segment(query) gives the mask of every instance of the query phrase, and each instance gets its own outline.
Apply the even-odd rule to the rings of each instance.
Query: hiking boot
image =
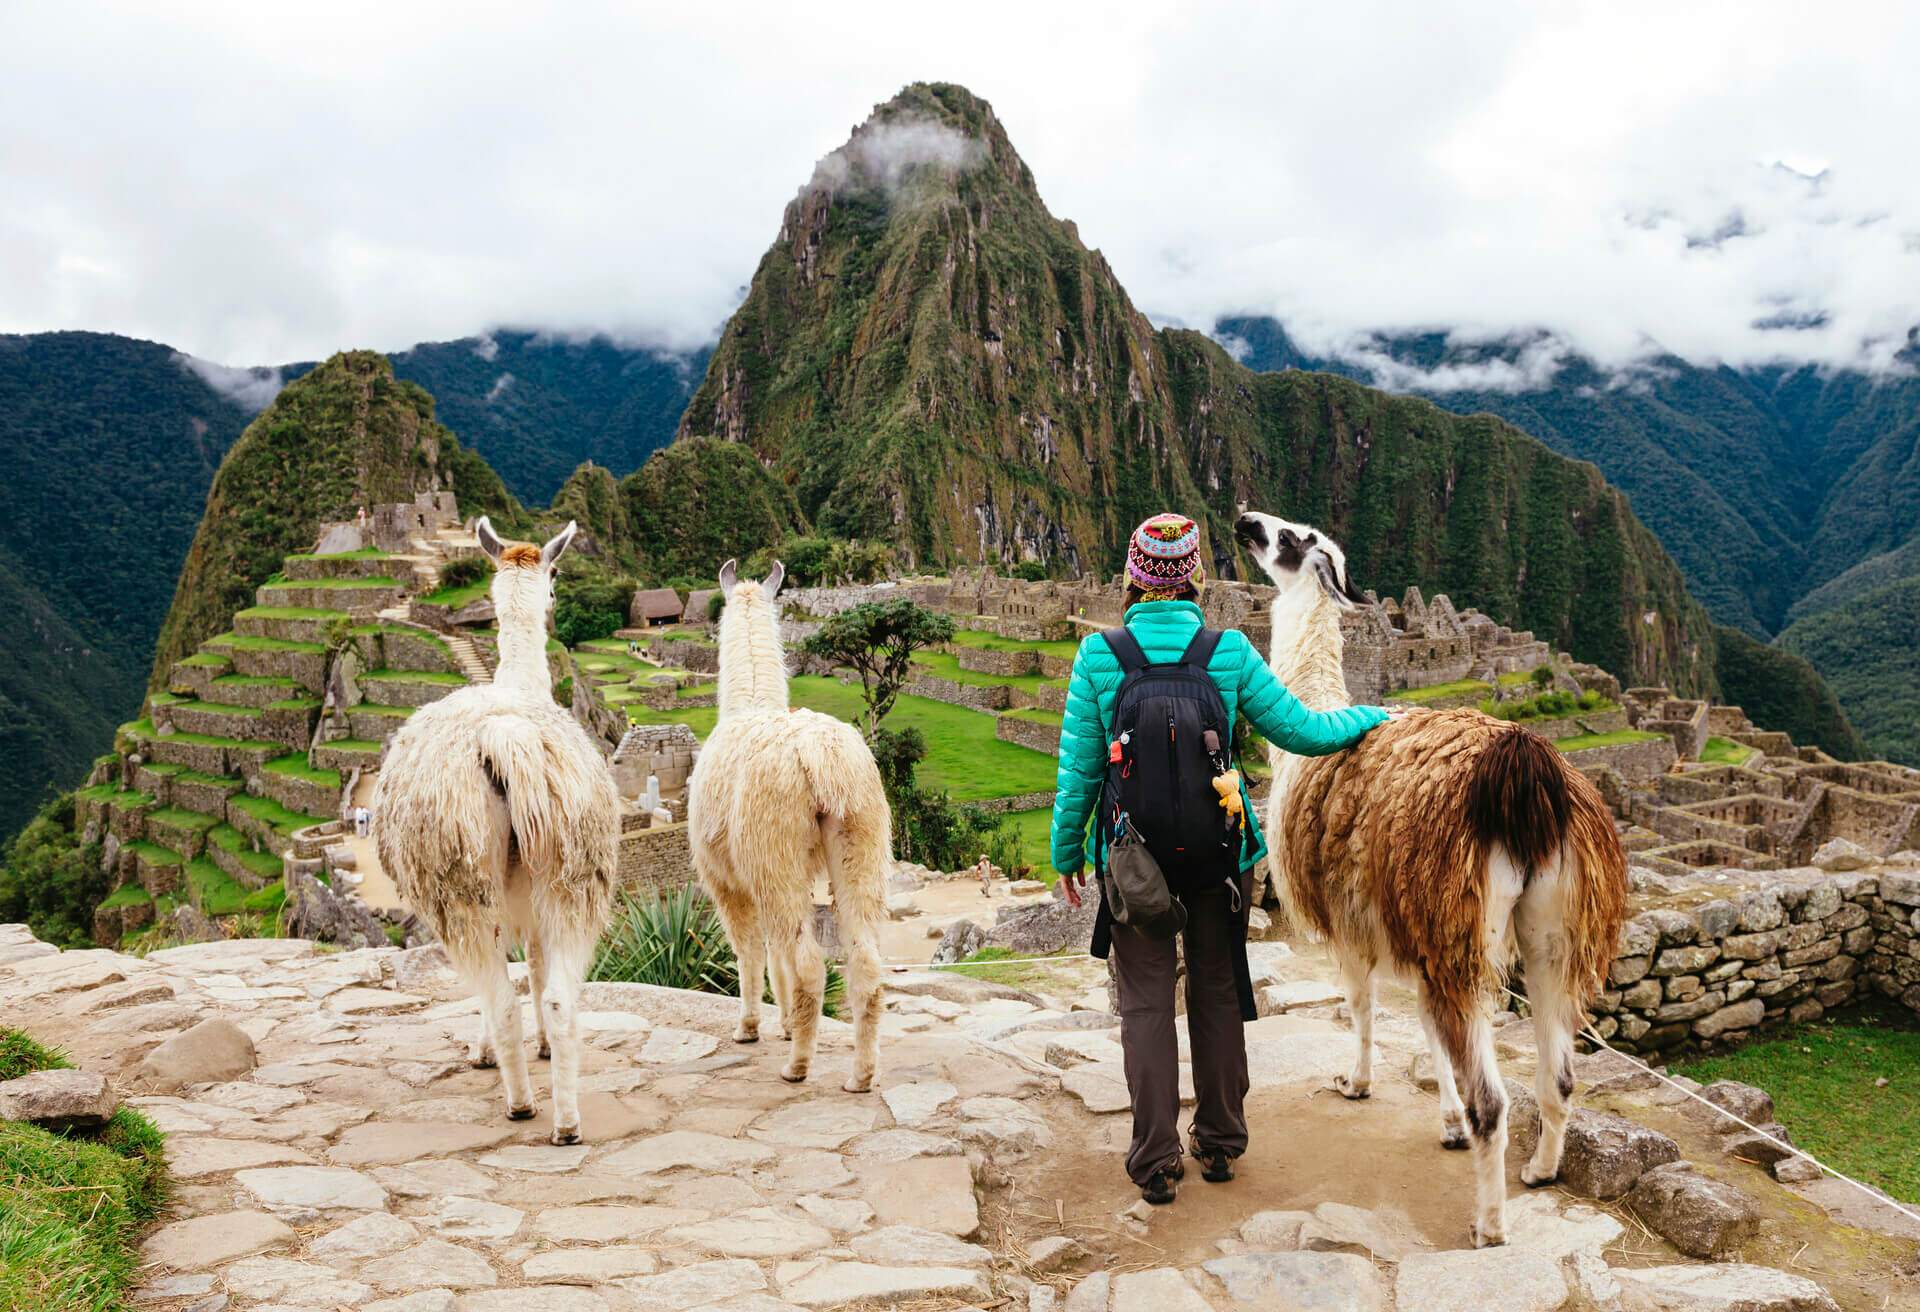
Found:
[[[1230,1156],[1226,1152],[1217,1150],[1204,1152],[1196,1149],[1193,1155],[1203,1163],[1202,1178],[1211,1183],[1222,1183],[1230,1181],[1235,1177]]]
[[[1154,1172],[1141,1190],[1143,1200],[1151,1205],[1160,1206],[1170,1204],[1175,1201],[1176,1194],[1173,1181],[1177,1177],[1173,1177],[1167,1169]]]

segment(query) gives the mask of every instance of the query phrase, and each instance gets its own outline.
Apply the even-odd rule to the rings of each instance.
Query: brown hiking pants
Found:
[[[1198,1152],[1225,1151],[1230,1158],[1242,1155],[1249,1140],[1243,1105],[1249,1082],[1244,1030],[1234,967],[1240,923],[1223,888],[1186,897],[1189,919],[1184,934],[1187,1016],[1197,1106],[1191,1123],[1192,1144]],[[1132,1104],[1133,1135],[1125,1169],[1132,1180],[1143,1187],[1154,1172],[1165,1169],[1181,1157],[1179,1067],[1174,1006],[1178,956],[1174,939],[1155,939],[1124,925],[1115,924],[1111,948],[1120,1012],[1124,1067]]]

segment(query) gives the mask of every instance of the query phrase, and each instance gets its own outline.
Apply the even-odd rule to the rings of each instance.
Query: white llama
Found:
[[[552,1055],[553,1143],[579,1142],[577,994],[611,910],[616,876],[619,802],[610,773],[586,731],[552,699],[546,649],[554,567],[577,531],[573,522],[543,547],[501,541],[483,516],[474,530],[497,570],[490,589],[497,615],[499,663],[492,683],[467,686],[415,712],[391,740],[375,794],[374,822],[381,860],[402,898],[436,930],[456,970],[480,999],[484,1025],[469,1054],[476,1067],[498,1062],[511,1120],[534,1115],[518,1000],[508,973],[507,951],[523,945],[530,969],[540,1056]]]
[[[827,715],[788,705],[787,676],[774,601],[785,573],[777,561],[765,582],[736,581],[733,560],[719,572],[726,601],[719,627],[718,723],[704,744],[689,783],[688,813],[692,861],[725,924],[738,959],[742,1009],[735,1040],[757,1042],[764,967],[769,966],[784,1035],[794,1043],[781,1077],[794,1082],[805,1080],[812,1062],[824,987],[824,961],[812,927],[815,879],[827,878],[847,955],[848,999],[855,1031],[855,1057],[845,1090],[865,1092],[875,1076],[881,997],[877,935],[885,906],[884,880],[890,861],[890,813],[876,763],[858,731]]]
[[[1506,1099],[1492,1039],[1491,1003],[1516,955],[1522,959],[1538,1047],[1535,1086],[1542,1122],[1538,1148],[1520,1176],[1531,1187],[1557,1178],[1573,1089],[1572,1038],[1611,961],[1625,909],[1626,862],[1610,815],[1596,789],[1542,737],[1474,710],[1421,712],[1377,728],[1348,752],[1307,759],[1274,750],[1268,833],[1278,888],[1296,923],[1328,942],[1343,977],[1359,1047],[1353,1071],[1335,1082],[1346,1098],[1366,1098],[1371,1082],[1374,975],[1383,967],[1414,984],[1439,1086],[1446,1148],[1473,1147],[1477,1202],[1471,1237],[1476,1247],[1505,1242]],[[1312,710],[1347,707],[1339,613],[1366,600],[1352,589],[1341,548],[1323,533],[1264,514],[1248,513],[1238,519],[1237,534],[1279,590],[1272,612],[1274,673]]]

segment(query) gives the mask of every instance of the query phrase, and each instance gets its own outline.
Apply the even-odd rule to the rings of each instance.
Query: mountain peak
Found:
[[[918,82],[905,87],[891,99],[875,106],[868,118],[851,130],[848,141],[821,159],[800,195],[803,202],[809,193],[878,192],[890,200],[903,194],[924,198],[930,192],[957,192],[965,175],[985,173],[1037,199],[1032,175],[1013,147],[990,104],[958,84]]]

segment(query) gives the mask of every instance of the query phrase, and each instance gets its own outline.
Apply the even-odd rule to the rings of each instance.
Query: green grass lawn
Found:
[[[256,740],[241,740],[180,731],[165,736],[164,741],[239,749],[280,748],[282,744]],[[154,741],[162,741],[162,736],[157,733],[150,720],[142,720],[121,726],[121,731],[132,737]]]
[[[123,788],[117,784],[102,784],[79,790],[75,796],[83,800],[104,802],[117,810],[150,805],[155,799],[146,793]]]
[[[175,851],[145,840],[137,840],[126,844],[123,850],[133,854],[138,858],[144,858],[150,865],[177,866],[182,864],[183,858]]]
[[[291,810],[270,797],[236,796],[229,799],[228,805],[269,826],[276,832],[288,837],[296,830],[324,822],[323,818]]]
[[[1009,987],[1030,990],[1057,986],[1064,972],[1061,968],[1035,962],[1007,963],[1006,959],[1030,955],[1008,947],[990,946],[981,949],[954,966],[943,968],[949,971]],[[1078,946],[1051,955],[1067,961],[1086,957],[1086,949]]]
[[[927,740],[928,756],[918,769],[918,781],[925,786],[949,791],[956,801],[969,801],[1053,789],[1057,764],[1053,756],[999,740],[994,734],[994,716],[926,698],[902,695],[884,723],[895,732],[916,727]],[[827,677],[809,675],[790,679],[790,702],[851,722],[864,705],[859,689]],[[630,721],[639,724],[685,723],[703,740],[717,721],[717,707],[694,707],[659,710],[629,703],[625,709]]]
[[[962,668],[956,656],[944,652],[922,651],[914,656],[915,667],[929,675],[946,679],[965,686],[990,687],[1004,685],[1017,689],[1030,696],[1036,696],[1041,688],[1049,686],[1064,687],[1066,681],[1046,678],[1038,674],[1014,675],[996,675]]]
[[[157,822],[177,828],[199,831],[209,830],[221,822],[218,817],[177,807],[169,807],[149,812],[147,818],[150,823]]]
[[[1920,1030],[1912,1018],[1890,1004],[1878,1001],[1768,1038],[1752,1041],[1725,1055],[1674,1064],[1674,1071],[1704,1083],[1720,1079],[1740,1080],[1767,1090],[1774,1097],[1779,1120],[1788,1127],[1794,1141],[1834,1168],[1910,1203],[1920,1203]]]
[[[1485,695],[1492,692],[1492,685],[1482,680],[1464,679],[1422,688],[1388,692],[1385,700],[1421,704],[1463,695]]]
[[[1573,752],[1587,749],[1661,739],[1664,735],[1643,731],[1629,729],[1597,734],[1576,735],[1557,740],[1555,744],[1562,752]]]
[[[262,768],[267,771],[298,778],[336,790],[341,786],[338,770],[316,768],[309,765],[304,754],[290,754],[267,761]]]
[[[98,905],[103,909],[117,909],[121,907],[152,902],[151,897],[144,888],[137,883],[128,883],[119,887]]]
[[[350,617],[343,611],[327,608],[260,606],[256,606],[235,613],[237,618],[307,620],[346,620]]]
[[[390,576],[374,576],[370,577],[352,577],[294,580],[281,580],[275,585],[284,587],[347,590],[383,588],[389,589],[399,587],[398,580]]]
[[[1081,639],[1076,638],[1063,640],[1037,641],[1006,638],[992,632],[957,628],[952,641],[957,645],[1001,651],[1034,651],[1071,661],[1077,654]]]
[[[261,636],[227,633],[208,640],[206,646],[237,650],[324,653],[327,648],[322,644],[300,640],[280,639]]]
[[[179,664],[200,668],[225,667],[229,662],[227,658],[216,653],[197,652],[182,659]]]
[[[468,681],[464,675],[452,672],[381,669],[367,672],[359,677],[366,679],[454,686],[464,686]]]
[[[98,1136],[61,1135],[21,1122],[0,1122],[0,1308],[56,1312],[92,1312],[121,1307],[138,1274],[137,1240],[142,1227],[160,1210],[167,1188],[162,1135],[150,1120],[131,1107],[121,1107]],[[41,1046],[17,1030],[0,1030],[0,1081],[69,1064],[61,1052]]]
[[[1757,749],[1717,736],[1711,736],[1706,741],[1698,759],[1706,763],[1720,763],[1742,766],[1758,753]]]
[[[490,573],[486,578],[467,584],[440,588],[419,599],[425,604],[444,605],[457,610],[490,594],[492,577]]]
[[[283,873],[282,859],[270,852],[255,852],[247,836],[229,825],[222,825],[209,832],[209,840],[236,858],[254,875],[263,879],[279,880]]]
[[[325,553],[295,553],[282,558],[286,561],[325,561],[367,559],[386,559],[390,553],[376,547],[364,547],[353,551]]]

